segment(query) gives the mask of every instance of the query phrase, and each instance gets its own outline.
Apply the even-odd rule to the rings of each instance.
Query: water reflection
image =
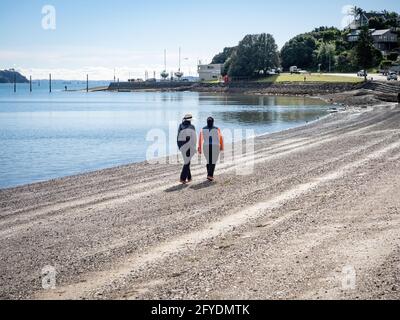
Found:
[[[0,141],[3,149],[0,155],[0,188],[40,181],[145,160],[146,152],[152,142],[145,139],[149,131],[155,129],[165,132],[167,143],[171,142],[172,149],[168,146],[165,152],[170,154],[176,152],[176,129],[184,114],[191,112],[196,119],[195,124],[198,130],[205,125],[207,117],[213,116],[221,129],[253,129],[255,134],[284,130],[315,119],[327,113],[328,106],[319,100],[299,97],[285,97],[211,94],[188,92],[156,92],[116,93],[102,92],[94,93],[57,91],[51,94],[43,90],[30,93],[21,89],[17,94],[13,94],[9,87],[0,85]]]
[[[228,94],[220,95],[222,94],[210,94],[200,93],[199,98],[200,104],[207,104],[210,102],[221,105],[236,105],[259,106],[320,106],[327,105],[322,100],[306,97],[275,96],[250,95]]]
[[[280,122],[287,122],[291,121],[300,122],[304,122],[308,121],[314,117],[319,118],[315,114],[315,112],[301,110],[281,111],[277,110],[270,110],[265,112],[257,111],[250,111],[228,112],[220,112],[219,117],[223,122],[232,123],[244,124],[248,125],[255,124],[266,124]]]
[[[210,105],[214,105],[212,115],[221,122],[225,124],[236,124],[255,127],[255,130],[260,133],[259,129],[264,130],[267,126],[272,124],[275,129],[278,124],[283,123],[287,124],[292,123],[302,123],[314,120],[325,114],[327,108],[327,104],[321,100],[305,97],[267,96],[245,95],[228,95],[206,94],[200,94],[199,97],[200,106],[208,110]],[[201,118],[206,117],[205,113],[201,113]]]

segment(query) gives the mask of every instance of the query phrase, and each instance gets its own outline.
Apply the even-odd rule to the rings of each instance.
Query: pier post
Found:
[[[49,91],[51,94],[52,90],[52,81],[51,72],[49,75]]]
[[[118,77],[117,84],[117,90],[119,93],[119,79]]]
[[[32,76],[30,76],[30,92],[32,92]]]
[[[89,92],[89,80],[88,75],[87,73],[86,80],[86,92]]]
[[[14,93],[16,93],[16,74],[14,70]]]

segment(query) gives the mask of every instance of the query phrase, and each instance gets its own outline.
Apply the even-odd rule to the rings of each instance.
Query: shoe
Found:
[[[214,178],[209,176],[208,175],[207,180],[211,182],[214,181]]]
[[[185,185],[187,182],[183,180],[180,180],[180,183]]]
[[[192,179],[189,179],[188,178],[187,183],[191,183],[192,181]]]

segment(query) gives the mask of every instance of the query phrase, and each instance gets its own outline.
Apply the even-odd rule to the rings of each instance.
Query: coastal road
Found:
[[[378,81],[384,82],[388,82],[387,80],[387,76],[385,76],[379,73],[370,73],[372,74],[368,74],[368,79],[373,78],[373,80]],[[353,77],[351,78],[357,77],[357,74],[353,73],[333,73],[329,75],[338,76]]]
[[[218,165],[216,183],[205,182],[205,168],[201,164],[193,166],[194,182],[184,188],[177,183],[181,165],[142,163],[0,191],[0,298],[5,299],[311,299],[400,299],[400,108],[395,103],[366,108],[351,108],[302,127],[256,138],[254,152]],[[55,270],[55,289],[42,286],[49,275],[41,272]],[[242,169],[254,162],[254,172],[249,175],[239,175]]]

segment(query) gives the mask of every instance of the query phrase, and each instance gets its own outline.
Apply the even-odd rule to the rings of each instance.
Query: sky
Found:
[[[400,1],[394,0],[319,0],[292,0],[280,1],[258,0],[114,0],[0,0],[0,69],[15,68],[27,76],[31,75],[35,78],[47,78],[50,71],[55,79],[84,80],[87,73],[92,80],[111,80],[115,76],[123,80],[134,78],[144,78],[146,69],[151,78],[156,71],[157,77],[164,68],[164,49],[167,50],[167,71],[177,71],[179,63],[179,48],[181,47],[181,67],[185,75],[196,76],[196,67],[199,60],[203,63],[209,63],[213,56],[227,46],[235,46],[247,33],[272,33],[280,49],[291,38],[297,34],[310,31],[319,26],[333,26],[341,28],[346,18],[346,6],[355,5],[367,10],[386,10],[400,12]]]

